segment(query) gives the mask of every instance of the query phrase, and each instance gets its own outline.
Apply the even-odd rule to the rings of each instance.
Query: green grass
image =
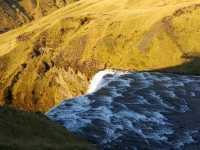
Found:
[[[56,124],[48,119],[47,117],[40,113],[34,113],[19,111],[6,107],[0,107],[0,149],[3,150],[95,150],[95,147],[90,144],[79,137],[75,136],[68,132],[65,128],[61,126]]]

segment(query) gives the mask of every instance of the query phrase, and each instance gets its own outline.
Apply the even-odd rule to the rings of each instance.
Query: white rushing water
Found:
[[[111,150],[115,150],[154,149],[168,150],[173,149],[184,149],[184,146],[196,143],[195,139],[199,132],[195,127],[195,130],[185,127],[181,131],[177,131],[177,124],[175,120],[171,120],[167,115],[176,114],[178,115],[190,112],[190,108],[188,106],[188,100],[192,101],[195,100],[200,99],[200,78],[192,76],[183,76],[170,74],[154,73],[134,73],[112,70],[102,70],[94,76],[88,89],[87,94],[79,97],[64,101],[59,105],[46,114],[51,119],[65,126],[69,130],[86,138],[96,144],[102,149]]]
[[[98,71],[100,72],[96,73],[90,82],[89,89],[88,87],[87,94],[90,94],[95,92],[103,87],[105,87],[110,82],[116,78],[124,74],[127,74],[127,72],[125,72],[109,69],[105,69],[107,70]],[[106,80],[103,78],[108,75],[112,75],[112,76],[109,81],[108,79]]]

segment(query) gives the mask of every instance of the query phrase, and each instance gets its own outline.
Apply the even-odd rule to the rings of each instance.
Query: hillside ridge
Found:
[[[0,33],[3,33],[21,26],[34,20],[38,20],[38,19],[51,13],[58,9],[63,7],[72,2],[76,1],[78,0],[44,0],[46,1],[40,0],[0,0],[0,20],[1,18],[0,27]]]
[[[200,35],[200,18],[200,0],[183,0],[179,1],[169,0],[165,1],[153,0],[132,1],[128,0],[105,0],[99,1],[95,0],[82,0],[62,8],[45,17],[12,31],[0,35],[0,103],[13,106],[30,111],[38,111],[45,112],[65,98],[70,98],[85,93],[92,75],[99,70],[107,68],[134,71],[146,71],[161,70],[166,68],[179,66],[186,63],[190,63],[193,57],[199,57],[200,49],[199,39]],[[186,65],[178,69],[173,69],[173,72],[191,74],[199,74],[198,68],[200,63],[196,65]]]

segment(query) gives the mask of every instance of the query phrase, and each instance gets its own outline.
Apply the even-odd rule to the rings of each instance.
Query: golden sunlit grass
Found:
[[[16,28],[33,20],[37,20],[37,19],[47,15],[56,10],[67,5],[68,4],[78,0],[44,0],[1,0],[0,3],[0,33],[6,32],[12,29]]]
[[[188,62],[185,56],[197,56],[200,51],[200,0],[164,0],[166,1],[154,0],[82,0],[62,8],[48,16],[17,29],[0,35],[0,99],[2,103],[10,104],[27,110],[36,111],[46,111],[51,107],[58,103],[63,99],[82,94],[86,89],[88,85],[88,80],[98,69],[111,68],[140,71],[145,70],[151,70],[172,67]],[[187,67],[182,67],[182,69],[177,69],[179,73],[187,73]],[[192,65],[194,74],[198,65]]]

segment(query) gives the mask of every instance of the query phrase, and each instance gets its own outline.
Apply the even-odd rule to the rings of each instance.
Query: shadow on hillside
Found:
[[[20,14],[24,16],[22,17],[24,17],[30,21],[33,19],[30,15],[29,17],[29,15],[25,9],[26,8],[24,8],[21,6],[19,1],[17,0],[5,0],[5,3],[7,3],[9,7],[18,13],[22,13]]]
[[[171,67],[164,68],[160,69],[152,70],[149,72],[166,72],[180,74],[195,75],[200,75],[200,55],[196,56],[184,56],[183,58],[187,60],[186,62],[180,65],[175,66]]]

